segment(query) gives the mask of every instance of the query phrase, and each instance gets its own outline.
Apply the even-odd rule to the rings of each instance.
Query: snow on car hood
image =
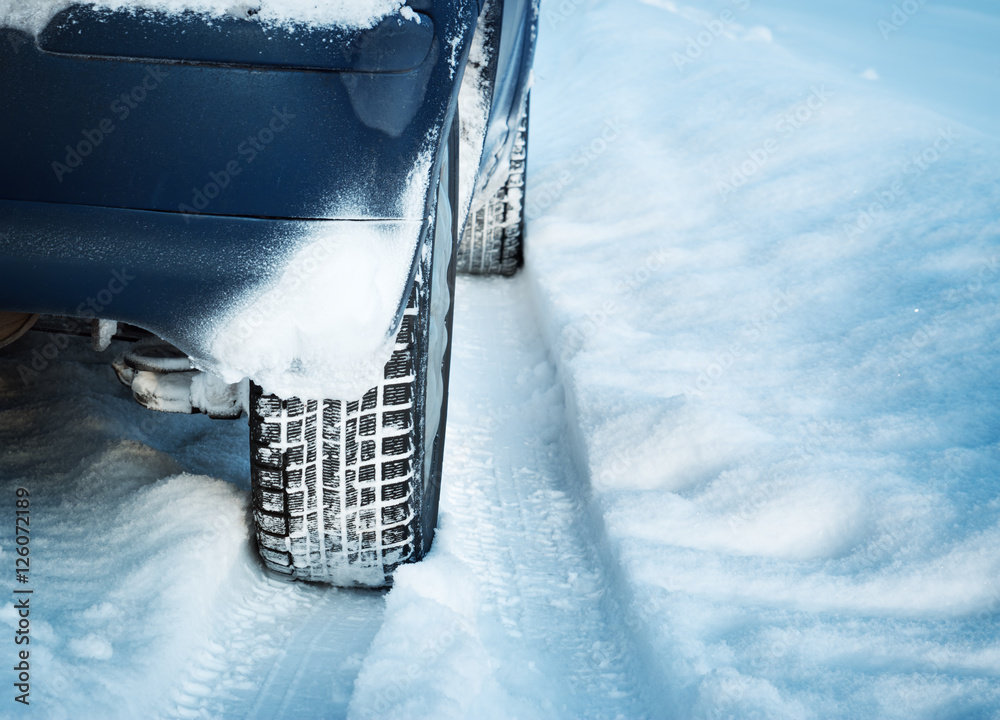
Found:
[[[213,16],[234,15],[247,18],[248,11],[255,10],[254,18],[266,24],[277,25],[302,25],[337,26],[354,29],[370,28],[389,15],[400,10],[403,0],[135,0],[0,0],[0,26],[12,27],[35,35],[44,29],[56,14],[74,4],[87,5],[106,10],[139,9],[159,11],[174,14],[191,11]]]
[[[241,297],[208,332],[206,344],[211,361],[197,363],[233,384],[247,376],[268,392],[284,397],[355,399],[377,384],[394,348],[396,331],[424,222],[422,218],[434,153],[427,148],[414,165],[400,203],[400,220],[331,220],[302,222],[302,233],[283,266],[269,273],[270,281]]]

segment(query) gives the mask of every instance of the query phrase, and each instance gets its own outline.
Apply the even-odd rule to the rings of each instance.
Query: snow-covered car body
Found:
[[[478,184],[485,188],[513,141],[515,118],[526,94],[537,7],[531,0],[497,0],[484,10],[478,0],[413,0],[373,22],[341,25],[264,23],[252,5],[220,15],[131,8],[112,10],[72,4],[36,27],[0,20],[0,126],[8,143],[0,173],[0,310],[116,320],[144,328],[174,344],[202,367],[233,383],[246,375],[287,393],[350,393],[369,384],[372,370],[386,361],[411,288],[436,195],[434,184],[477,24],[494,22],[485,39],[491,61],[480,73],[490,103]],[[283,304],[313,305],[305,321],[289,316]],[[323,363],[339,354],[340,376],[331,378]],[[268,352],[254,353],[254,337],[268,337]],[[326,384],[309,386],[321,374]]]

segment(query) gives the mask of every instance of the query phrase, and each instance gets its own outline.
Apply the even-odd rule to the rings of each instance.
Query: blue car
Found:
[[[258,549],[265,566],[290,578],[349,586],[386,586],[399,564],[419,560],[429,549],[436,525],[445,429],[455,272],[512,275],[522,262],[524,181],[530,73],[538,15],[537,0],[372,0],[357,3],[303,4],[307,14],[279,14],[269,1],[191,0],[182,11],[162,9],[154,0],[26,3],[0,12],[0,132],[8,142],[0,172],[0,346],[31,330],[92,335],[95,349],[124,348],[112,365],[135,399],[151,409],[232,418],[249,415],[253,518]]]

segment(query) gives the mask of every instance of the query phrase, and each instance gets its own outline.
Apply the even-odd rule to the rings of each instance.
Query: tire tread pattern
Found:
[[[252,508],[260,554],[268,568],[296,579],[350,585],[385,586],[396,567],[419,556],[419,512],[420,498],[417,432],[415,425],[418,375],[417,324],[421,282],[418,277],[403,317],[392,357],[385,367],[382,381],[357,401],[285,399],[263,393],[260,387],[251,385],[250,425]]]
[[[480,205],[475,198],[463,232],[457,258],[457,271],[464,274],[513,276],[523,263],[525,178],[527,151],[528,111],[527,103],[522,111],[514,146],[511,153],[509,174],[507,180],[494,197]]]

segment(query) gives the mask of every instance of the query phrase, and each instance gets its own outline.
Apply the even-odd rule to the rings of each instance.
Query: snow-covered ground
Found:
[[[605,556],[620,566],[656,666],[656,705],[666,717],[1000,717],[1000,418],[998,278],[1000,274],[1000,151],[995,114],[978,129],[930,109],[952,93],[958,118],[996,107],[1000,33],[996,5],[897,4],[906,19],[884,41],[878,20],[892,21],[893,3],[837,4],[813,4],[782,15],[793,2],[704,2],[692,7],[663,0],[594,4],[545,18],[534,99],[528,274],[568,399],[576,451],[604,530]],[[994,74],[967,98],[938,78],[973,78]]]
[[[48,337],[32,336],[0,362],[3,408],[0,414],[4,493],[20,486],[31,490],[33,710],[43,718],[257,718],[490,717],[648,717],[648,692],[655,682],[641,661],[619,576],[600,557],[582,483],[565,444],[565,400],[533,315],[527,277],[509,281],[462,281],[463,313],[456,329],[449,442],[440,529],[430,558],[400,571],[392,592],[348,591],[289,583],[265,574],[250,545],[246,421],[212,421],[203,417],[153,414],[135,404],[84,339],[74,340],[28,389],[21,384],[16,367],[47,351]],[[19,619],[10,603],[0,610],[0,620],[13,628]],[[0,717],[16,717],[20,707],[0,702]],[[9,541],[0,558],[14,563]]]
[[[370,718],[1000,718],[1000,380],[1000,182],[1000,10],[985,1],[792,3],[788,0],[604,0],[545,0],[531,107],[527,268],[515,281],[461,280],[458,290],[451,399],[440,530],[428,560],[403,569],[390,593],[329,590],[275,580],[262,571],[249,544],[246,423],[152,414],[131,402],[103,358],[76,340],[25,387],[17,370],[51,341],[35,335],[0,355],[0,497],[6,497],[2,587],[12,590],[14,487],[32,492],[32,707],[0,698],[0,717],[79,718]],[[14,664],[16,612],[8,602],[0,613],[10,638],[0,656]]]

